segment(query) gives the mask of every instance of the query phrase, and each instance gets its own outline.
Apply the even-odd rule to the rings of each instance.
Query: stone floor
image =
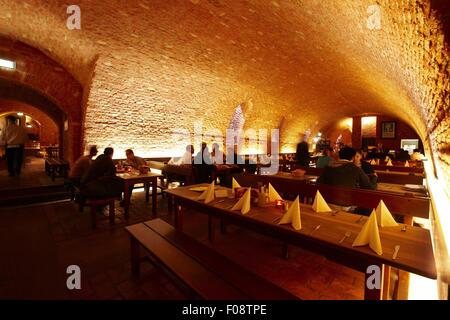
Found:
[[[0,190],[11,189],[15,189],[35,187],[55,185],[63,185],[64,183],[63,178],[56,178],[54,182],[45,173],[44,167],[45,165],[45,161],[43,158],[31,157],[27,157],[24,164],[21,175],[20,177],[9,177],[7,169],[6,160],[0,160]]]
[[[128,235],[124,229],[126,224],[123,220],[114,227],[109,226],[105,217],[100,214],[98,219],[103,219],[96,230],[92,230],[87,209],[79,214],[77,206],[69,202],[61,202],[46,205],[0,209],[0,299],[183,299],[184,297],[169,281],[164,275],[147,262],[143,264],[140,280],[133,279],[130,272]],[[247,268],[281,286],[304,299],[363,299],[363,274],[326,260],[322,257],[294,247],[290,250],[290,259],[286,261],[280,258],[280,243],[270,238],[231,225],[226,235],[217,234],[217,238],[212,246],[207,239],[207,217],[199,213],[186,211],[185,216],[185,232],[194,237]],[[150,204],[146,204],[142,192],[133,193],[129,225],[150,219]],[[82,273],[82,289],[71,291],[66,288],[66,268],[70,265],[79,265]],[[167,215],[166,202],[159,197],[159,216],[172,223],[172,217]],[[118,219],[122,218],[122,209],[117,205],[116,212]]]

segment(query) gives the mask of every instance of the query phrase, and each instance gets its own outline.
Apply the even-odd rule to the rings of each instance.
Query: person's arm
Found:
[[[371,176],[374,178],[369,178],[369,176],[367,176],[361,168],[357,168],[358,172],[358,183],[360,188],[365,189],[370,189],[375,190],[376,188],[376,183],[377,177],[375,176]]]

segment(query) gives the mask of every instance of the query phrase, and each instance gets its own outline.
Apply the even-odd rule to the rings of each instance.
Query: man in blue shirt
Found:
[[[334,158],[332,157],[333,151],[334,150],[330,147],[325,147],[323,151],[323,155],[318,158],[316,166],[318,168],[324,168],[334,161]]]

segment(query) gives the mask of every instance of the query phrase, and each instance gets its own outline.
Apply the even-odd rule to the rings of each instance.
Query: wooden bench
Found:
[[[147,254],[147,258],[157,267],[161,269],[189,298],[213,300],[249,300],[253,299],[266,300],[298,300],[299,298],[259,276],[247,270],[203,244],[179,231],[160,219],[157,219],[126,227],[130,235],[132,272],[135,276],[139,276],[139,267],[141,260],[140,248],[144,248]]]
[[[429,218],[429,214],[430,198],[397,195],[380,191],[348,188],[336,186],[311,184],[304,181],[292,179],[274,179],[269,176],[264,176],[245,174],[236,174],[232,176],[243,186],[257,187],[259,182],[266,184],[270,182],[277,191],[283,194],[291,195],[295,196],[299,195],[302,202],[307,203],[311,203],[318,189],[328,202],[343,206],[355,206],[363,208],[376,208],[381,199],[383,200],[393,214],[394,213],[404,216],[405,221],[411,221],[412,217]]]
[[[54,181],[57,175],[58,176],[66,178],[67,178],[70,167],[69,163],[67,161],[59,159],[53,158],[47,158],[45,161],[45,171],[47,175],[51,177],[52,181]]]
[[[96,216],[98,211],[98,207],[109,206],[109,221],[112,226],[115,222],[115,201],[120,201],[120,197],[111,197],[113,198],[93,199],[89,199],[86,201],[86,205],[90,207],[91,221],[92,227],[95,228],[96,226]]]

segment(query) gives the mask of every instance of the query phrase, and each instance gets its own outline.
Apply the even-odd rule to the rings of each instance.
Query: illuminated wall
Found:
[[[312,138],[321,129],[344,117],[366,113],[386,114],[408,122],[419,134],[429,155],[434,154],[442,178],[450,186],[450,170],[448,53],[439,18],[428,1],[390,0],[377,1],[382,13],[380,29],[369,28],[367,8],[375,3],[371,0],[313,1],[200,1],[176,0],[134,1],[78,0],[82,15],[81,31],[66,29],[67,2],[55,0],[30,0],[27,6],[20,1],[0,0],[3,13],[0,17],[0,33],[38,48],[65,67],[83,86],[84,144],[97,143],[102,147],[114,145],[119,153],[131,146],[142,156],[169,155],[182,152],[185,145],[172,137],[173,128],[186,129],[192,134],[194,123],[201,120],[205,129],[215,128],[225,132],[237,104],[251,100],[253,107],[245,111],[245,128],[274,128],[285,118],[281,133],[283,150],[293,149],[304,133],[309,132]]]

